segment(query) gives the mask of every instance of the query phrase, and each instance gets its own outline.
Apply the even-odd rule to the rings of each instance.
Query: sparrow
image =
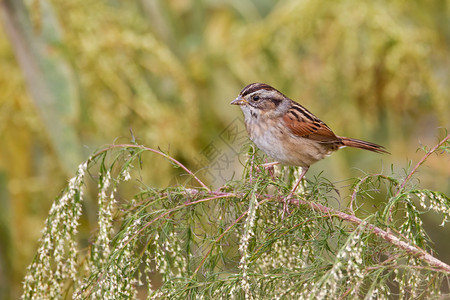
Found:
[[[249,137],[256,145],[260,149],[279,163],[294,166],[300,166],[302,170],[300,176],[288,197],[292,196],[311,165],[343,147],[352,147],[372,151],[378,153],[388,153],[383,146],[369,142],[335,135],[331,129],[321,120],[300,104],[292,100],[276,89],[267,84],[261,83],[252,83],[243,88],[238,97],[230,103],[234,105],[239,105],[244,115],[246,127]]]

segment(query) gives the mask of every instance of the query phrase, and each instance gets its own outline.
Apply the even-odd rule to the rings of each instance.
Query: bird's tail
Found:
[[[362,149],[372,151],[378,153],[389,153],[383,146],[373,143],[365,141],[350,138],[344,137],[340,137],[341,140],[344,146]]]

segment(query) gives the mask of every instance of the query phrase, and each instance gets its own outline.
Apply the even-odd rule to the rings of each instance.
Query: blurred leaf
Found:
[[[7,178],[5,173],[0,169],[0,207],[2,208],[0,211],[0,280],[0,299],[6,299],[10,293],[11,287],[10,283],[7,279],[12,272],[12,260],[13,262],[12,252],[11,241],[12,243],[11,234],[11,211],[10,198],[7,187]]]
[[[50,140],[62,164],[67,171],[73,171],[81,158],[80,145],[74,126],[78,116],[76,87],[71,69],[67,62],[57,49],[60,39],[58,31],[59,27],[53,14],[52,9],[47,0],[40,1],[43,16],[41,32],[36,32],[32,25],[27,8],[21,0],[4,0],[2,4],[2,16],[4,24],[17,58],[24,74],[29,90],[47,128]]]

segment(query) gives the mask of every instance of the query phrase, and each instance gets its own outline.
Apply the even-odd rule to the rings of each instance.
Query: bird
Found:
[[[366,141],[335,135],[331,129],[321,120],[300,104],[292,100],[276,89],[266,83],[252,83],[243,88],[237,97],[230,104],[240,106],[244,116],[247,133],[256,146],[277,162],[272,164],[280,163],[286,165],[302,167],[302,171],[299,178],[287,198],[292,196],[311,165],[343,147],[349,147],[367,150],[378,153],[389,153],[383,146]]]

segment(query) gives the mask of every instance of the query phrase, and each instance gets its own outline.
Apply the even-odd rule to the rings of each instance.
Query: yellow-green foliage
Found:
[[[24,279],[23,299],[53,299],[57,298],[88,299],[291,299],[427,299],[446,298],[450,266],[435,256],[432,245],[442,243],[427,236],[423,220],[424,216],[431,213],[446,226],[450,212],[450,199],[446,194],[412,185],[410,180],[417,175],[418,168],[434,153],[450,153],[450,134],[426,153],[417,165],[398,181],[398,175],[370,175],[353,181],[351,203],[347,208],[335,195],[336,187],[321,175],[307,182],[293,194],[289,192],[299,177],[289,175],[289,167],[277,171],[277,176],[262,166],[262,159],[251,147],[245,157],[245,171],[239,180],[229,182],[217,190],[212,190],[191,171],[175,159],[160,151],[136,144],[114,145],[99,151],[82,164],[59,198],[55,199],[46,221],[38,249]],[[192,181],[189,187],[179,186],[160,189],[139,184],[139,173],[133,167],[143,156],[163,157],[174,166],[181,168]],[[95,178],[97,185],[98,218],[88,247],[79,247],[82,234],[78,229],[82,215],[87,213],[86,183]],[[377,194],[381,200],[373,212],[368,212],[360,202]],[[331,207],[337,200],[341,206],[338,210]],[[282,213],[284,200],[289,208]],[[132,187],[124,194],[123,186]]]

